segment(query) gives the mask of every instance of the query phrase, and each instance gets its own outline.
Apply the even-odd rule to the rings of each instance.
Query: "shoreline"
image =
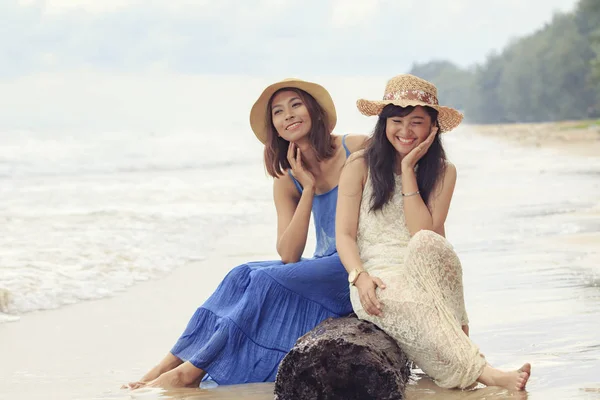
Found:
[[[600,158],[600,119],[596,120],[582,120],[536,123],[489,124],[465,124],[465,128],[476,134],[511,143],[520,147],[554,151],[561,155],[569,157],[583,157]],[[592,248],[600,246],[600,232],[584,231],[558,235],[552,239],[544,238],[544,240],[557,246],[562,246],[566,244],[582,249]],[[600,217],[600,200],[598,200],[588,208],[570,212],[566,215],[597,221]],[[591,259],[586,259],[587,264],[592,265],[597,263],[597,259],[594,255]]]
[[[0,364],[0,397],[15,399],[82,399],[110,400],[139,398],[154,399],[193,398],[204,399],[232,399],[241,398],[257,400],[272,399],[273,384],[261,384],[211,388],[207,390],[187,389],[173,391],[145,390],[134,392],[118,389],[122,384],[139,378],[167,352],[184,328],[190,316],[214,289],[229,270],[235,266],[253,260],[267,260],[275,258],[275,210],[269,209],[257,224],[228,227],[226,233],[207,249],[206,259],[181,266],[161,278],[139,283],[104,299],[85,301],[55,309],[21,314],[21,321],[0,325],[0,351],[4,362]],[[580,137],[563,131],[570,146],[566,147],[546,132],[552,129],[536,129],[526,141],[523,137],[533,125],[547,127],[554,124],[517,124],[525,126],[520,136],[512,131],[516,125],[465,126],[467,139],[477,133],[531,147],[548,148],[553,146],[566,156],[578,155],[576,146],[591,147],[588,133]],[[506,344],[515,337],[501,332],[499,338],[485,335],[497,326],[511,328],[525,323],[515,315],[511,323],[487,319],[482,298],[489,295],[471,287],[473,334],[494,356],[499,366],[507,366],[503,351],[514,344]],[[590,254],[575,261],[581,267],[598,266],[598,253],[594,251],[600,241],[600,230],[589,230],[529,239],[537,248]],[[407,388],[407,399],[434,398],[479,398],[505,395],[492,388],[480,389],[476,392],[442,391],[425,377]],[[567,398],[575,391],[594,391],[596,386],[581,380],[572,387],[557,383],[551,386],[536,377],[531,387],[536,398],[560,392]],[[565,222],[600,221],[600,199],[593,198],[594,207],[563,214]],[[596,296],[597,276],[580,267],[574,273],[586,272],[588,281],[580,292]],[[548,359],[537,353],[533,359],[541,372],[549,370]],[[489,275],[482,276],[508,279],[509,285],[520,289],[512,274]],[[546,296],[531,299],[533,305],[547,306]],[[562,346],[545,344],[548,351],[567,351]],[[508,315],[516,306],[509,301],[502,311]],[[314,235],[310,234],[306,251],[314,249]],[[573,159],[582,166],[590,164],[589,160]],[[500,294],[511,296],[515,293],[506,290]],[[593,145],[600,146],[600,140],[594,138]],[[261,236],[262,241],[247,239]],[[529,329],[539,329],[534,326],[524,325]],[[600,150],[591,154],[599,157]],[[575,348],[589,349],[583,345]],[[545,272],[538,269],[533,273]]]
[[[485,124],[465,124],[466,127],[475,132],[482,135],[506,140],[527,147],[557,150],[573,156],[600,157],[600,120],[582,120],[578,121],[568,121],[537,123]]]
[[[600,119],[537,123],[487,124],[465,124],[464,129],[474,135],[488,138],[492,140],[532,152],[542,152],[551,154],[583,167],[584,171],[596,176],[600,174]],[[547,250],[549,254],[562,252],[572,254],[572,265],[563,271],[569,271],[564,276],[571,282],[565,285],[571,289],[577,287],[583,288],[581,298],[591,304],[597,300],[597,291],[600,286],[600,255],[596,249],[600,248],[600,197],[591,197],[586,191],[573,194],[588,200],[589,206],[566,212],[556,221],[557,225],[563,222],[576,225],[577,229],[571,232],[530,238],[529,243],[542,251]],[[575,386],[555,388],[538,388],[536,384],[540,378],[544,379],[543,375],[536,374],[527,387],[534,398],[583,398],[591,393],[600,393],[597,382],[590,381],[577,383]],[[561,274],[560,269],[550,261],[547,270],[549,274]],[[536,370],[543,370],[547,365],[532,357]]]
[[[260,224],[229,232],[211,246],[205,259],[181,266],[162,278],[141,282],[109,297],[64,306],[57,309],[37,311],[22,314],[20,320],[0,325],[0,353],[3,357],[0,370],[0,398],[31,400],[36,399],[127,399],[139,397],[159,399],[172,398],[160,390],[142,390],[135,392],[120,389],[121,385],[138,379],[167,353],[180,335],[191,315],[213,291],[230,269],[249,260],[273,260],[272,240],[266,240],[261,244],[242,240],[251,232],[269,239],[274,235],[271,218],[266,218]],[[207,391],[191,391],[186,393],[211,398],[236,399],[242,393],[249,399],[263,399],[272,397],[272,385],[256,385],[250,391],[245,387],[211,389]]]

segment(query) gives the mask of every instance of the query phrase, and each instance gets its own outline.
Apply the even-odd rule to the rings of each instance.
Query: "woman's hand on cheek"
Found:
[[[438,127],[434,126],[431,130],[430,134],[425,140],[412,150],[402,159],[401,164],[402,171],[414,170],[414,168],[418,161],[426,154],[434,140],[436,135],[438,131]]]

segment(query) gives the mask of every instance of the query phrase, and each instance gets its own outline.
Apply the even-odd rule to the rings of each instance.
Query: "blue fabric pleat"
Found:
[[[279,363],[295,344],[296,340],[327,318],[345,316],[352,312],[346,272],[336,251],[335,240],[335,209],[338,191],[336,187],[328,192],[314,196],[312,210],[317,242],[314,258],[304,259],[296,263],[284,264],[280,261],[260,261],[243,264],[230,271],[207,301],[196,310],[183,333],[171,350],[172,354],[207,372],[211,379],[222,385],[274,381]],[[300,193],[303,187],[292,177]],[[349,153],[343,138],[343,143],[347,156]]]

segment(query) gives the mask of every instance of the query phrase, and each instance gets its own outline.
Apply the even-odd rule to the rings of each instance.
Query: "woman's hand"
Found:
[[[426,154],[434,140],[438,130],[438,126],[433,126],[431,132],[427,138],[421,143],[413,149],[402,159],[401,164],[402,171],[406,171],[413,170],[418,161]]]
[[[385,289],[385,285],[379,278],[370,276],[367,272],[362,272],[354,284],[358,290],[362,307],[368,314],[373,315],[380,316],[382,306],[377,298],[375,290],[378,286],[381,289]]]
[[[300,150],[295,143],[290,143],[288,149],[287,158],[289,162],[292,169],[292,173],[294,177],[302,186],[304,190],[313,190],[315,183],[315,179],[313,174],[304,168],[302,161]]]

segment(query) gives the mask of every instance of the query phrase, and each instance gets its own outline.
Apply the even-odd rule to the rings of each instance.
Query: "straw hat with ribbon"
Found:
[[[438,111],[438,120],[441,132],[447,132],[457,127],[461,122],[463,118],[463,114],[452,108],[439,105],[437,94],[437,88],[431,83],[425,80],[410,74],[401,74],[389,80],[386,86],[382,101],[374,101],[363,99],[357,100],[357,106],[360,112],[367,116],[379,115],[385,106],[389,104],[393,104],[401,107],[414,106],[425,106],[433,108]]]
[[[310,94],[317,102],[321,107],[327,116],[329,127],[329,131],[332,132],[337,122],[337,117],[334,103],[330,95],[326,89],[318,84],[293,78],[288,78],[266,87],[260,96],[253,106],[250,113],[250,124],[256,136],[262,143],[266,143],[267,139],[268,124],[267,113],[270,100],[274,93],[281,89],[290,88],[300,89]]]

